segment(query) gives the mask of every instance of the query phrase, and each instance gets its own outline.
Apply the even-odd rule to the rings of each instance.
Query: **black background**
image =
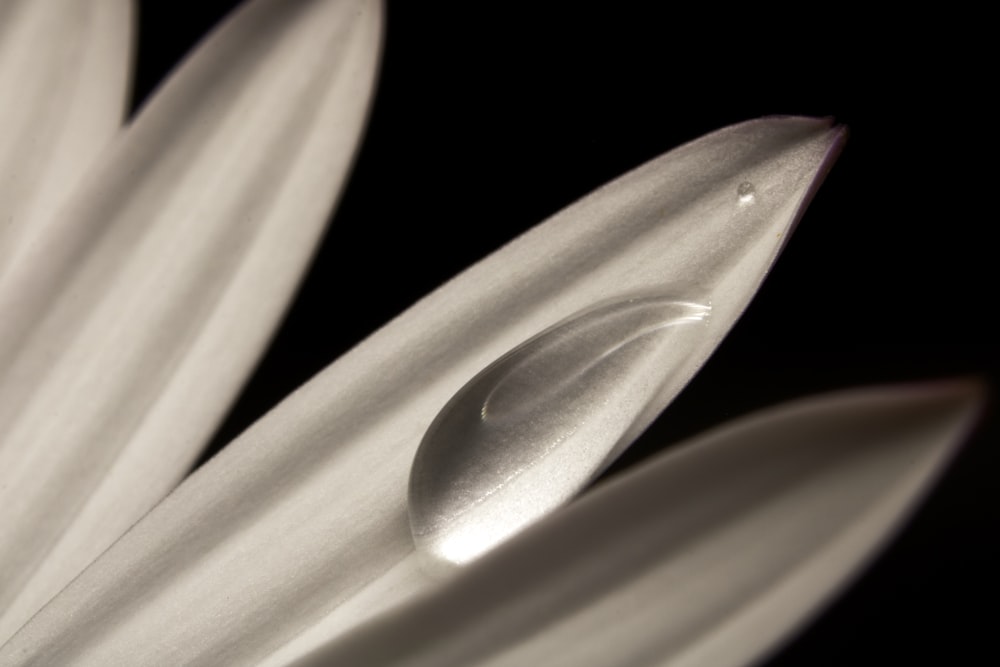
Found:
[[[997,385],[995,259],[989,228],[997,223],[993,166],[989,166],[993,134],[982,94],[989,81],[974,31],[976,17],[910,16],[881,23],[868,14],[824,6],[822,17],[749,6],[690,14],[691,6],[589,10],[577,4],[463,3],[389,2],[382,71],[370,123],[354,172],[317,259],[281,331],[213,445],[214,452],[298,385],[441,282],[604,182],[682,143],[731,123],[771,113],[831,116],[851,129],[847,145],[752,306],[699,375],[610,475],[677,440],[754,409],[803,395],[856,385],[977,374]],[[861,580],[769,665],[971,664],[991,661],[990,633],[997,617],[998,495],[995,402],[985,421],[915,519]],[[141,2],[135,105],[139,103],[194,42],[236,2]]]

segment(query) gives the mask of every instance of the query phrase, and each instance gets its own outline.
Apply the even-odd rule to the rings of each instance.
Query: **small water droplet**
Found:
[[[622,300],[583,311],[517,346],[470,380],[445,406],[429,428],[417,452],[411,472],[409,492],[410,521],[417,550],[433,565],[463,563],[471,560],[574,496],[608,464],[674,395],[663,388],[687,351],[681,335],[701,336],[710,307],[660,296],[642,296]]]
[[[749,204],[753,202],[756,195],[756,190],[753,184],[749,182],[742,182],[737,189],[737,193],[740,204]]]

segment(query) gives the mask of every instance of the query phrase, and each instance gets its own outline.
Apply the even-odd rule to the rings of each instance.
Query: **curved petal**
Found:
[[[0,384],[0,522],[2,526],[0,606],[7,606],[0,637],[12,632],[180,481],[217,425],[262,350],[296,286],[344,182],[362,130],[372,91],[381,40],[381,6],[366,0],[256,0],[237,12],[185,63],[149,103],[55,223],[13,268],[0,294],[0,368],[6,371]]]
[[[604,485],[492,553],[438,589],[315,651],[294,665],[394,665],[446,667],[453,665],[649,665],[736,667],[755,663],[805,622],[866,564],[918,501],[970,429],[986,395],[978,382],[958,382],[857,390],[792,402],[719,427]]]
[[[406,505],[407,477],[417,444],[438,411],[458,389],[494,359],[550,325],[601,300],[649,290],[711,300],[713,312],[703,337],[690,341],[674,358],[671,380],[675,394],[705,360],[745,306],[776,255],[844,134],[824,120],[774,117],[733,126],[676,149],[597,191],[497,252],[437,290],[321,373],[207,464],[132,529],[15,636],[0,655],[56,663],[71,656],[77,664],[105,664],[116,659],[137,664],[251,663],[264,657],[396,565],[404,568],[413,550]],[[752,181],[758,197],[749,207],[739,185]]]
[[[119,129],[126,107],[132,48],[132,4],[130,0],[84,0],[68,3],[61,0],[6,0],[0,7],[0,196],[0,286],[4,283],[7,271],[20,253],[44,233],[51,215]]]

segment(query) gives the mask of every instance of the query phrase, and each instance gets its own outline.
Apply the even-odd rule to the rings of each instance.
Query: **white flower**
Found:
[[[752,124],[663,159],[513,244],[407,312],[318,377],[165,500],[0,650],[1,660],[108,664],[285,662],[314,647],[349,664],[392,656],[438,664],[494,659],[520,665],[540,658],[611,661],[634,650],[662,651],[656,659],[710,658],[722,665],[753,659],[796,624],[863,560],[939,466],[941,457],[966,426],[970,404],[913,427],[913,403],[902,401],[906,439],[928,453],[914,468],[889,456],[886,468],[847,462],[828,488],[798,467],[780,478],[793,486],[801,478],[813,480],[792,503],[841,515],[850,539],[830,543],[801,577],[779,577],[771,595],[736,591],[735,600],[752,605],[749,613],[727,618],[728,591],[715,603],[699,594],[693,607],[709,614],[692,627],[679,622],[623,624],[624,635],[613,632],[619,603],[565,596],[542,555],[592,512],[626,507],[661,469],[676,484],[686,477],[674,458],[596,495],[439,587],[414,567],[403,492],[411,455],[430,418],[466,379],[517,342],[597,299],[646,288],[664,256],[669,287],[716,297],[704,348],[681,365],[672,393],[678,390],[733,321],[780,242],[721,255],[742,270],[714,285],[712,256],[692,252],[733,238],[707,228],[705,239],[690,240],[693,213],[711,220],[726,202],[745,205],[747,177],[762,195],[747,219],[784,235],[816,167],[800,164],[802,181],[786,182],[787,162],[822,157],[831,138],[818,122],[789,120]],[[9,613],[15,627],[167,490],[203,443],[266,336],[264,320],[273,321],[315,236],[359,131],[378,46],[377,4],[339,2],[277,3],[264,0],[189,65],[115,146],[56,221],[51,241],[29,242],[10,294],[63,274],[22,306],[9,321],[26,329],[7,391],[35,411],[13,408],[12,456],[19,457],[51,429],[66,442],[43,466],[59,483],[9,476],[12,520],[42,546],[13,545],[28,582]],[[721,543],[746,547],[760,495],[728,495],[725,463],[706,478],[711,484],[678,497],[695,508],[729,503],[720,516],[700,524]],[[834,415],[829,442],[813,453],[835,452],[868,401],[895,402],[899,394],[876,392],[790,410]],[[596,551],[578,562],[619,576],[614,594],[629,601],[661,602],[619,568],[631,562]],[[683,539],[663,563],[669,575],[700,572],[690,585],[703,588],[714,557]],[[482,590],[483,580],[524,574],[550,605],[525,605],[525,581],[498,590],[514,607]],[[356,631],[352,630],[372,610],[425,587],[431,595]],[[750,579],[790,556],[778,542],[750,563]],[[642,512],[615,526],[629,543],[642,546]],[[551,648],[580,642],[582,629],[602,643],[576,658]],[[347,116],[340,130],[308,129],[313,112]],[[99,456],[89,478],[71,451],[84,446]],[[89,252],[88,226],[108,224],[108,242]],[[559,632],[524,632],[540,608],[546,623],[562,622]],[[245,222],[258,216],[277,225],[251,242]],[[44,543],[61,529],[60,511],[75,521],[53,551]],[[969,390],[931,390],[930,409]],[[134,219],[157,220],[144,240],[132,238]],[[866,438],[897,420],[880,417],[859,427]],[[870,490],[847,498],[836,484],[846,479]],[[727,442],[751,442],[746,426],[733,426]],[[226,282],[244,257],[252,278]],[[491,602],[484,610],[468,608],[477,589]],[[184,343],[204,321],[203,348]],[[672,523],[685,513],[676,508],[649,520]],[[259,98],[238,88],[242,75],[258,85]],[[607,226],[614,219],[642,238],[642,243]],[[224,112],[231,89],[246,111]],[[787,520],[787,501],[761,525]],[[132,304],[136,319],[119,325],[123,304]],[[770,598],[786,616],[759,613]],[[448,635],[451,622],[466,622],[469,632]],[[781,412],[763,422],[788,431]],[[668,648],[658,638],[661,632],[681,634]],[[288,235],[290,216],[309,230]],[[184,445],[162,461],[164,442]],[[40,489],[48,505],[22,501]],[[594,547],[593,537],[563,542]],[[573,615],[596,613],[581,627]],[[328,645],[336,629],[353,631]],[[191,262],[195,269],[172,262],[174,254]],[[191,402],[193,391],[216,398]],[[78,515],[74,496],[89,503]],[[196,228],[203,215],[211,231]]]
[[[267,342],[315,246],[358,144],[373,85],[381,35],[380,5],[366,2],[253,2],[173,77],[88,172],[81,187],[51,206],[52,189],[75,178],[59,172],[84,170],[77,164],[63,165],[62,152],[83,163],[96,151],[80,152],[80,143],[98,143],[90,117],[121,108],[130,39],[129,3],[102,0],[74,3],[30,1],[5,4],[5,99],[28,99],[36,113],[15,113],[10,133],[13,148],[29,152],[53,136],[51,154],[59,168],[40,169],[34,161],[8,160],[3,182],[20,183],[11,212],[0,293],[4,317],[0,331],[0,429],[2,433],[0,521],[4,532],[1,636],[5,639],[178,483],[198,456]],[[35,59],[39,42],[54,55]]]

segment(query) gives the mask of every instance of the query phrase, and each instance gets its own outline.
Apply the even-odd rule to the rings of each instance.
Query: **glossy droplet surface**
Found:
[[[684,339],[701,335],[710,310],[709,306],[658,296],[641,296],[597,306],[563,321],[511,350],[472,379],[448,402],[428,429],[416,455],[410,476],[409,513],[416,547],[430,564],[468,562],[574,496],[631,442],[679,390],[686,378],[675,377],[679,359],[689,347]]]
[[[737,189],[737,193],[738,199],[741,204],[749,204],[753,202],[756,196],[756,188],[751,182],[742,182]]]

